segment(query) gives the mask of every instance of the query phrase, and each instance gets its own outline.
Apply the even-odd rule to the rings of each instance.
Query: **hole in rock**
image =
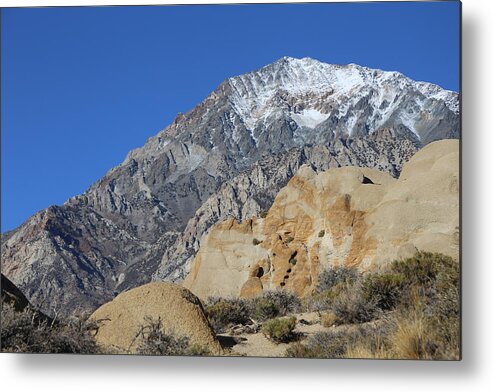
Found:
[[[363,176],[362,183],[363,184],[374,184],[374,182],[369,178],[365,176]]]
[[[264,269],[261,267],[259,267],[256,274],[256,277],[261,278],[264,274]]]

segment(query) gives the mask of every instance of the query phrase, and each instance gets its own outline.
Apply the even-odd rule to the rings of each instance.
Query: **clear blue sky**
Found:
[[[36,211],[54,204],[61,204],[71,196],[81,193],[109,169],[122,161],[129,150],[141,146],[151,136],[171,122],[178,113],[191,109],[227,77],[244,73],[270,63],[283,56],[302,57],[308,56],[330,63],[353,63],[386,70],[397,70],[414,79],[428,81],[457,92],[459,81],[459,4],[455,2],[429,3],[377,3],[278,5],[112,7],[3,9],[1,19],[1,138],[2,232],[15,228]]]

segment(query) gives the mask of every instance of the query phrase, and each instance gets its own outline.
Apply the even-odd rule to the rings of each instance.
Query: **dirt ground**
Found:
[[[268,339],[260,332],[251,334],[244,333],[239,335],[221,334],[218,338],[223,346],[230,350],[230,355],[265,357],[284,357],[286,350],[292,343],[283,343],[277,344]],[[321,326],[319,314],[315,312],[295,314],[297,321],[295,331],[299,336],[298,342],[302,342],[318,332],[327,331],[328,328]]]

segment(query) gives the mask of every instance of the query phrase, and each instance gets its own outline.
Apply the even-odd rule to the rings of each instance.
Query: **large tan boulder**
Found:
[[[278,194],[265,219],[255,218],[240,223],[230,219],[214,226],[203,241],[201,247],[183,284],[202,299],[212,295],[252,297],[268,289],[286,288],[302,296],[311,292],[315,286],[319,272],[329,266],[340,265],[353,266],[362,271],[377,269],[393,260],[412,255],[418,250],[444,253],[458,260],[459,252],[459,142],[455,140],[444,140],[429,144],[413,156],[403,169],[399,180],[377,170],[355,167],[336,168],[317,174],[309,167],[303,167]]]
[[[141,286],[120,294],[111,301],[101,306],[91,315],[91,319],[100,321],[100,326],[95,336],[97,343],[110,351],[120,353],[135,353],[139,343],[136,337],[142,325],[147,324],[146,318],[151,317],[155,320],[160,318],[165,333],[174,335],[176,337],[189,337],[190,344],[194,344],[208,349],[212,355],[222,354],[221,348],[205,316],[199,299],[188,290],[176,284],[159,282],[155,282]]]

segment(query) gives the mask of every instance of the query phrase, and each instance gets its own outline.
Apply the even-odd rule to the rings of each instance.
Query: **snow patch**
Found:
[[[325,114],[318,111],[314,109],[306,109],[298,113],[291,114],[291,118],[296,122],[299,127],[315,128],[318,125],[324,121],[329,117],[329,114]]]

